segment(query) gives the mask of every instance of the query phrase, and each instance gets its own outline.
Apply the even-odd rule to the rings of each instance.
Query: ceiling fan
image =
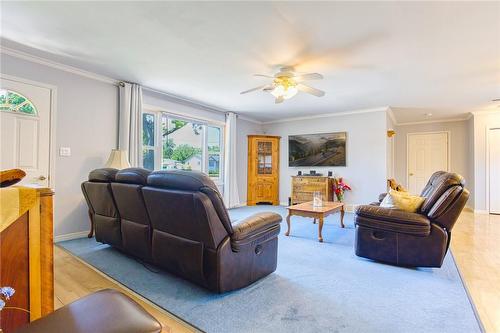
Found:
[[[282,67],[279,72],[272,76],[261,74],[253,74],[256,76],[273,79],[271,83],[267,84],[241,92],[240,94],[244,94],[255,91],[260,90],[268,92],[274,96],[276,104],[281,103],[285,100],[295,96],[300,91],[308,93],[318,97],[324,96],[325,92],[304,84],[303,81],[324,79],[322,75],[318,73],[309,73],[303,74],[295,72],[294,67]]]

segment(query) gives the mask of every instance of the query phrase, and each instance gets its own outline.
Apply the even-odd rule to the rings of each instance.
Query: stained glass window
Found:
[[[19,93],[12,91],[8,90],[0,89],[0,111],[18,112],[29,115],[37,115],[37,111],[35,107],[29,99]]]

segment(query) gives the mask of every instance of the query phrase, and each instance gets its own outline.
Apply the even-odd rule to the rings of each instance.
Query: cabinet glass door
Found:
[[[261,175],[272,174],[272,142],[258,141],[257,144],[257,153],[258,159],[257,174]]]

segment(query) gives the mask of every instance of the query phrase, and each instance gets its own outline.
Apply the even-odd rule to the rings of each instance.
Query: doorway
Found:
[[[489,214],[500,214],[500,128],[490,128],[488,132],[489,132],[488,142],[489,148]]]
[[[51,121],[54,88],[33,82],[1,74],[0,80],[0,170],[18,168],[24,170],[27,175],[19,184],[25,185],[35,184],[40,186],[47,187],[51,185],[50,178],[51,155],[50,151],[51,141]]]
[[[440,170],[449,171],[450,167],[449,158],[449,132],[433,132],[431,133],[409,133],[407,137],[407,183],[410,192],[416,194],[420,193],[433,173]]]

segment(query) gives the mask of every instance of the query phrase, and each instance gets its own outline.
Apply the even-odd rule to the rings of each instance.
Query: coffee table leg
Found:
[[[287,224],[288,229],[287,230],[285,234],[285,236],[289,236],[291,227],[290,218],[291,218],[291,214],[289,213],[286,218]]]
[[[345,228],[344,221],[343,223],[344,219],[344,207],[342,206],[340,214],[340,219],[341,227],[344,228]]]
[[[318,238],[319,242],[323,242],[322,234],[323,222],[323,217],[320,217],[319,220],[319,227],[318,225],[319,236]]]

